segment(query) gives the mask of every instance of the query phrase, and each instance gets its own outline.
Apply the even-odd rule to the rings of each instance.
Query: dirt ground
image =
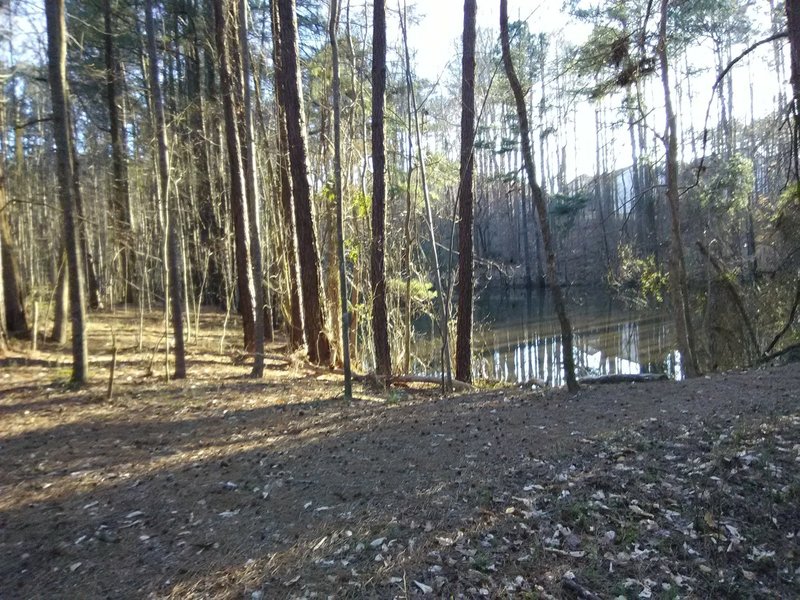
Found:
[[[138,350],[138,319],[119,313],[95,318],[90,332],[92,381],[84,390],[69,389],[68,355],[46,344],[35,354],[21,348],[0,363],[0,599],[15,598],[480,598],[790,598],[800,593],[800,366],[790,365],[686,381],[593,386],[571,396],[560,390],[495,389],[444,397],[434,390],[402,389],[379,392],[356,385],[356,400],[344,402],[337,377],[282,358],[274,345],[263,380],[248,379],[248,368],[231,359],[239,328],[232,322],[220,353],[220,316],[204,315],[197,342],[189,345],[189,378],[165,383],[162,357],[151,358],[157,339],[158,320],[145,320],[144,348]],[[119,347],[113,400],[106,401],[112,327]]]

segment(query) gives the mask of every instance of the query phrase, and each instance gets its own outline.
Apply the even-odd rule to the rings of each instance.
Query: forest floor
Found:
[[[282,358],[275,345],[263,381],[247,378],[249,369],[220,350],[221,316],[203,315],[199,340],[189,346],[189,379],[164,382],[162,357],[150,375],[151,355],[158,337],[158,319],[145,320],[144,351],[138,351],[138,316],[120,313],[94,315],[90,333],[92,383],[79,391],[68,386],[69,355],[46,344],[35,353],[21,350],[0,362],[0,598],[421,598],[790,598],[800,591],[800,368],[796,365],[724,374],[689,381],[593,386],[571,396],[561,390],[494,389],[445,397],[433,390],[405,389],[377,392],[357,385],[354,401],[343,401],[337,376]],[[119,347],[114,398],[106,401],[112,327]],[[230,323],[227,343],[238,343],[238,328]]]

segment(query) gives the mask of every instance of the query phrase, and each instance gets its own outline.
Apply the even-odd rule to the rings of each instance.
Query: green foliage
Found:
[[[357,264],[360,254],[360,248],[358,242],[354,239],[349,238],[345,238],[344,243],[344,247],[345,257],[347,261],[353,264]]]
[[[537,78],[541,77],[540,63],[547,54],[549,45],[547,34],[541,33],[536,34],[530,31],[528,21],[512,21],[508,25],[512,59],[517,69],[517,74],[524,89],[530,87]],[[498,64],[501,60],[501,50],[498,44],[494,49],[495,60]]]
[[[453,188],[458,185],[459,177],[459,165],[457,161],[450,159],[444,155],[439,153],[428,154],[425,158],[427,170],[428,185],[432,201],[437,201],[440,197],[439,191]]]
[[[620,244],[618,251],[619,263],[615,272],[608,274],[611,286],[621,291],[627,290],[637,292],[636,301],[643,304],[654,303],[659,304],[663,302],[663,296],[668,284],[668,278],[666,273],[660,270],[653,254],[642,258],[636,256],[632,246],[628,244]]]
[[[412,306],[421,309],[430,305],[437,297],[437,293],[427,280],[418,278],[412,278],[410,282],[410,291]],[[400,278],[390,278],[387,282],[387,287],[392,294],[402,297],[405,297],[406,281]]]
[[[708,177],[701,189],[699,198],[702,206],[730,216],[737,214],[746,209],[750,195],[752,194],[755,182],[754,170],[752,161],[740,154],[734,154],[728,161],[715,170],[712,175]]]
[[[322,187],[319,192],[318,196],[322,203],[330,204],[334,204],[336,202],[336,198],[334,190],[334,185],[332,180],[328,180]]]
[[[371,207],[372,199],[370,195],[362,193],[361,191],[356,191],[352,198],[353,209],[357,218],[364,219],[369,219],[371,212]]]
[[[573,66],[578,73],[589,81],[589,96],[594,99],[603,97],[619,89],[628,87],[655,72],[657,66],[656,55],[658,15],[654,13],[652,4],[642,0],[613,0],[597,5],[579,0],[570,0],[567,4],[572,14],[579,19],[593,24],[594,28],[588,39],[576,54]],[[668,30],[668,51],[673,54],[682,52],[689,45],[697,42],[698,38],[710,39],[717,48],[726,43],[738,43],[746,41],[753,29],[752,20],[747,17],[746,10],[753,3],[747,0],[695,0],[670,3]]]
[[[716,44],[720,44],[727,40],[735,42],[741,42],[749,36],[753,29],[752,20],[748,17],[746,12],[752,2],[745,0],[693,0],[689,2],[675,2],[671,17],[671,37],[684,44],[695,42],[698,37],[706,37],[710,39]]]
[[[578,193],[574,194],[554,194],[551,198],[548,208],[551,217],[556,220],[558,225],[567,230],[572,227],[578,214],[583,210],[590,200],[590,196],[585,193]]]
[[[476,129],[476,138],[474,144],[475,150],[493,150],[495,146],[493,136],[493,132],[491,128],[485,125],[479,125]]]
[[[780,234],[787,238],[793,238],[797,236],[800,231],[800,182],[794,182],[785,189],[780,196],[773,220],[773,225]]]
[[[652,44],[652,36],[642,29],[647,25],[652,26],[652,20],[645,24],[644,15],[650,13],[638,2],[611,1],[600,7],[595,6],[587,7],[578,0],[571,2],[571,13],[579,19],[593,24],[594,28],[587,41],[578,49],[573,59],[573,65],[577,73],[587,81],[588,96],[593,99],[599,99],[620,89],[629,87],[655,72],[656,65],[655,54]]]
[[[513,151],[519,147],[519,143],[517,138],[512,138],[503,137],[501,140],[499,149],[497,151],[498,154],[502,154]]]

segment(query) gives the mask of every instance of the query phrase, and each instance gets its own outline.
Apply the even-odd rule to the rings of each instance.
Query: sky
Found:
[[[463,22],[463,0],[387,0],[387,27],[390,47],[399,47],[398,3],[405,2],[414,6],[419,20],[409,26],[409,38],[416,72],[427,80],[436,81],[449,66],[456,75],[460,69],[460,50]],[[564,37],[573,43],[582,41],[588,33],[588,26],[581,26],[569,21],[563,10],[563,0],[509,0],[509,16],[511,20],[526,20],[532,32],[564,32]],[[734,70],[735,97],[741,100],[735,107],[737,118],[748,121],[750,85],[754,83],[756,112],[765,112],[774,109],[773,97],[777,92],[776,78],[770,68],[759,69],[758,65],[770,59],[771,47],[765,47],[748,61],[755,61],[756,69],[745,72],[747,62],[743,62],[740,70]],[[577,116],[579,122],[571,134],[569,156],[574,157],[570,177],[593,172],[595,144],[594,106],[586,102]],[[29,11],[39,16],[17,19],[13,26],[15,36],[40,51],[42,22],[40,0],[17,0],[16,10],[23,13]],[[692,82],[696,100],[691,109],[691,120],[701,129],[714,78],[711,72],[697,76]],[[499,0],[477,0],[477,19],[479,28],[491,28],[495,33],[499,31]],[[609,142],[615,144],[616,167],[621,167],[630,162],[627,134],[623,131]],[[698,49],[697,63],[708,62],[701,55],[703,49]],[[754,14],[763,12],[764,7],[755,5]],[[23,44],[18,44],[16,50],[24,52]],[[360,4],[359,0],[354,0],[354,7]],[[683,115],[688,123],[690,114]],[[660,116],[655,122],[661,123]]]
[[[460,49],[463,24],[463,0],[416,0],[416,10],[421,20],[409,28],[409,43],[416,52],[415,61],[417,74],[435,82],[452,61],[455,72],[460,70]],[[735,98],[734,111],[736,118],[747,123],[750,119],[750,94],[755,94],[755,116],[760,117],[775,109],[774,99],[778,90],[777,78],[771,68],[772,46],[762,48],[732,71]],[[562,0],[509,0],[509,20],[526,20],[532,32],[561,33],[570,43],[580,43],[588,36],[589,26],[572,23],[564,13]],[[595,105],[587,101],[582,101],[576,117],[579,123],[569,125],[568,156],[568,177],[594,173],[595,156]],[[695,100],[691,107],[683,106],[683,125],[688,127],[690,119],[698,131],[702,129],[715,77],[710,67],[706,72],[695,74],[691,82]],[[631,163],[631,155],[627,131],[618,129],[607,142],[614,145],[612,168],[623,168]],[[499,0],[478,0],[477,26],[499,31]],[[707,43],[698,42],[689,52],[693,65],[712,66],[714,60]],[[655,106],[664,99],[657,80],[652,87],[651,105],[657,108],[652,122],[660,130],[663,126],[663,110]],[[756,4],[751,7],[749,17],[764,25],[767,6]],[[393,29],[392,18],[397,18],[397,4],[389,1],[389,31]],[[715,125],[716,104],[711,111],[710,128]],[[679,78],[673,70],[673,88]],[[737,54],[744,47],[736,47],[733,54]],[[613,102],[605,108],[613,110]]]
[[[420,23],[410,27],[409,36],[410,45],[417,51],[417,69],[422,76],[431,80],[436,80],[449,61],[458,59],[463,27],[463,0],[421,0],[417,3],[417,12],[421,19]],[[561,11],[561,0],[509,0],[509,20],[527,20],[533,32],[551,32],[561,29],[567,21]],[[477,24],[479,28],[491,28],[499,33],[499,0],[477,0]]]

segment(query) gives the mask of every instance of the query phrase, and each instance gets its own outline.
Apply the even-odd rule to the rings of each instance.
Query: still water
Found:
[[[568,295],[568,310],[574,330],[574,354],[578,376],[616,374],[665,373],[674,378],[681,378],[680,354],[676,351],[670,313],[665,309],[650,309],[634,307],[601,291],[572,289]],[[512,290],[507,292],[484,291],[477,299],[475,305],[475,331],[473,343],[473,378],[522,384],[535,378],[553,385],[561,385],[564,380],[559,326],[549,292]],[[429,330],[417,337],[418,372],[433,375],[441,374],[440,351]]]

